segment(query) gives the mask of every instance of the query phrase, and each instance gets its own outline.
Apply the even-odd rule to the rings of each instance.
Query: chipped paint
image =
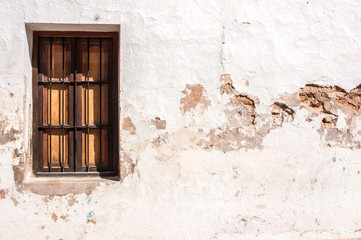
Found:
[[[58,216],[54,213],[52,213],[51,217],[54,222],[56,222],[58,220]]]
[[[129,118],[131,117],[127,117],[123,119],[122,129],[125,131],[131,132],[129,133],[133,135],[134,135],[136,130],[136,129],[131,119]]]
[[[190,112],[193,108],[193,110],[199,105],[202,110],[203,110],[207,109],[211,102],[207,99],[206,95],[206,91],[202,85],[198,84],[190,85],[192,84],[187,84],[185,89],[181,92],[185,95],[180,101],[180,109],[184,115],[185,112]]]
[[[68,206],[71,207],[76,203],[78,203],[78,200],[74,197],[76,196],[72,196],[68,201]]]
[[[0,199],[5,199],[6,197],[6,193],[4,189],[0,189]]]
[[[159,117],[155,117],[154,124],[155,122],[156,129],[161,130],[167,129],[166,128],[166,122],[165,120],[161,120]]]

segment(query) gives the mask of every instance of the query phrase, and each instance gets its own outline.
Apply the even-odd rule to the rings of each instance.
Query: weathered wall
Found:
[[[125,0],[77,1],[14,0],[0,2],[0,209],[0,239],[268,239],[331,239],[361,236],[361,144],[361,85],[361,1],[337,0],[317,1],[311,0],[179,1],[139,1]],[[96,188],[89,188],[78,194],[54,195],[39,194],[24,186],[29,174],[26,170],[31,160],[31,138],[32,104],[30,55],[25,23],[121,24],[120,75],[121,181],[100,182]]]

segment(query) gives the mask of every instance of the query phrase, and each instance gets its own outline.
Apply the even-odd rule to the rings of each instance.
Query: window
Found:
[[[38,175],[117,175],[118,163],[118,51],[118,33],[106,32],[34,32],[33,63],[33,159],[34,173]]]

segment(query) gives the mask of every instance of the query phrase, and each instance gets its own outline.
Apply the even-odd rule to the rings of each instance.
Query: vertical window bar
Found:
[[[73,126],[77,126],[76,125],[76,99],[77,81],[77,61],[76,59],[74,63],[75,65],[74,82],[74,99],[73,116]],[[77,141],[76,137],[77,133],[76,135],[77,128],[75,127],[74,128],[74,165],[74,173],[76,170],[76,166],[77,158],[76,151],[76,145]],[[78,40],[79,39],[75,38],[75,53],[77,57],[77,48]],[[71,60],[74,61],[74,59]]]
[[[52,97],[52,44],[53,46],[52,40],[54,39],[50,38],[50,69],[49,73],[50,89],[50,94],[49,113],[49,136],[50,140],[48,141],[50,146],[49,149],[50,154],[48,166],[49,168],[49,172],[51,172],[52,164],[52,144],[51,140],[52,130],[52,121],[51,117],[52,109],[51,110],[52,103],[51,105]]]
[[[65,68],[64,64],[65,60],[64,58],[65,54],[64,55],[65,47],[65,41],[63,36],[62,43],[62,114],[61,112],[62,120],[62,126],[61,124],[62,132],[62,146],[61,153],[62,151],[61,168],[62,173],[64,170],[64,66]]]
[[[100,110],[100,129],[99,127],[100,135],[100,139],[99,143],[100,147],[100,158],[99,162],[100,166],[99,170],[101,173],[102,169],[102,39],[100,38],[100,73],[100,92],[99,96],[100,96],[99,102],[100,102],[99,106]]]
[[[87,135],[86,134],[87,139],[86,144],[87,144],[86,153],[87,157],[86,166],[86,170],[89,171],[89,163],[90,159],[89,152],[89,83],[90,79],[89,72],[90,49],[90,45],[89,38],[88,36],[87,43],[87,92],[86,97],[87,95],[86,114],[87,114],[86,121],[87,119],[86,123]]]

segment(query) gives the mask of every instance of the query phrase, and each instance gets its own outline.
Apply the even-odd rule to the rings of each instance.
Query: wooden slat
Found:
[[[100,89],[99,85],[91,85],[89,88],[89,93],[88,91],[89,97],[89,107],[88,105],[89,111],[89,125],[100,124],[100,111],[99,113],[100,107],[99,105],[100,103],[99,99],[100,95]]]
[[[50,43],[49,39],[41,38],[40,41],[40,51],[39,56],[40,54],[39,65],[39,73],[43,75],[42,79],[43,81],[47,81],[49,80],[50,64],[49,65],[50,59]]]
[[[91,129],[89,132],[89,167],[99,167],[100,160],[100,156],[102,161],[102,166],[107,168],[108,164],[108,134],[107,129],[103,129],[102,132],[102,138],[100,138],[100,133],[99,129]],[[82,131],[82,167],[86,167],[87,151],[87,146],[86,142],[87,140],[86,134],[87,136],[86,131]],[[102,142],[102,155],[101,157],[100,155],[100,139]]]
[[[42,86],[41,86],[43,91],[42,92],[42,97],[43,95],[42,100],[43,105],[42,107],[43,111],[42,114],[43,118],[42,121],[43,121],[42,125],[46,125],[49,124],[48,121],[48,90],[49,92],[48,88],[46,88]]]
[[[110,41],[109,39],[106,39],[102,40],[102,62],[102,79],[101,77],[102,82],[106,82],[108,81],[109,67],[109,47]]]
[[[50,79],[50,47],[50,38],[41,38],[40,43],[40,47],[39,72],[41,75],[41,81],[48,81],[52,80],[54,81],[58,81],[62,80],[62,39],[57,38],[53,39],[52,48],[52,78]],[[65,40],[64,57],[64,80],[67,81],[71,80],[69,77],[72,68],[71,53],[71,40]]]
[[[52,43],[52,80],[60,80],[62,77],[62,60],[63,62],[62,55],[62,42],[59,41],[54,39]]]
[[[87,90],[85,86],[81,86],[77,87],[80,88],[80,94],[77,94],[81,96],[81,101],[77,103],[81,104],[81,125],[85,125],[87,124],[86,119],[87,121],[86,116],[87,107],[86,105],[87,103],[86,98]]]
[[[76,116],[75,121],[75,125],[78,126],[83,125],[83,115],[82,113],[84,108],[83,105],[83,97],[82,93],[83,89],[82,86],[77,85],[76,88],[76,95],[75,100],[76,98],[75,112]],[[75,138],[76,139],[75,144],[75,150],[76,148],[75,155],[75,171],[80,172],[82,169],[82,147],[84,143],[83,139],[82,138],[82,132],[80,131],[76,131]],[[81,80],[82,76],[82,74],[81,73],[76,75],[76,80],[77,82]],[[78,52],[80,53],[80,47],[77,47]],[[80,65],[80,61],[79,60],[78,65],[79,66]]]
[[[60,129],[52,129],[51,133],[51,146],[48,144],[50,140],[49,130],[44,131],[43,138],[43,167],[48,167],[48,161],[50,158],[49,151],[50,153],[50,146],[51,148],[51,152],[52,168],[55,167],[60,167],[63,155],[62,150],[62,130]],[[68,155],[69,137],[69,131],[65,129],[64,134],[64,167],[69,167]]]
[[[90,84],[89,91],[89,94],[87,90],[87,86],[82,86],[81,89],[81,115],[82,125],[86,125],[88,123],[90,124],[88,125],[100,124],[100,89],[100,85]],[[102,102],[101,100],[102,108],[102,124],[108,124],[108,86],[103,84],[102,89]],[[89,107],[89,122],[87,120],[87,107]],[[87,93],[89,96],[89,106],[87,106]]]
[[[51,124],[54,125],[60,125],[62,124],[62,120],[61,116],[62,112],[62,103],[63,105],[62,96],[62,88],[61,84],[52,84],[51,95],[51,102],[50,99],[50,89],[45,87],[43,100],[47,99],[47,101],[44,101],[43,112],[43,119],[44,123],[50,124],[50,113],[51,115]],[[69,86],[65,86],[64,93],[64,125],[67,125],[69,122],[69,116],[68,118],[69,112],[69,100],[68,96],[69,92]],[[50,111],[50,103],[51,105],[51,114]]]
[[[89,53],[89,77],[91,77],[90,81],[99,81],[100,79],[100,41],[97,39],[93,39],[95,40],[90,40]]]
[[[108,124],[108,106],[109,108],[108,101],[108,94],[109,96],[108,89],[108,85],[102,85],[102,91],[101,98],[102,96],[101,102],[102,106],[101,107],[101,124]]]

